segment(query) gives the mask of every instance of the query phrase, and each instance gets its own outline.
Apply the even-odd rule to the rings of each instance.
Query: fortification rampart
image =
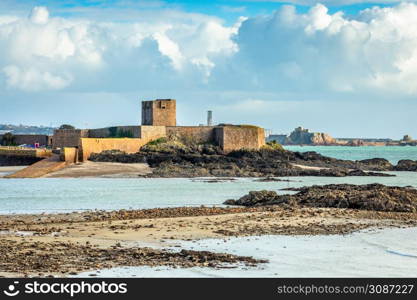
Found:
[[[79,156],[81,161],[85,161],[89,158],[92,153],[99,153],[106,150],[115,150],[115,149],[129,153],[135,153],[139,151],[142,146],[149,142],[145,139],[135,138],[104,138],[100,139],[92,138],[81,138],[80,141]]]
[[[56,130],[52,139],[53,148],[60,148],[69,147],[78,148],[78,157],[81,162],[88,159],[92,153],[98,153],[107,150],[120,150],[129,153],[133,153],[139,151],[141,147],[151,141],[161,137],[172,136],[176,136],[182,139],[186,142],[203,143],[214,143],[221,147],[225,153],[242,148],[249,149],[258,149],[265,144],[265,135],[263,129],[255,126],[245,125],[203,126],[176,126],[176,101],[172,99],[160,99],[153,101],[142,101],[142,126],[119,126],[86,130]]]
[[[38,144],[42,147],[49,146],[51,145],[51,137],[47,135],[24,135],[18,134],[14,135],[13,133],[13,144],[18,145],[25,145],[23,144],[29,145],[33,145]],[[3,145],[3,136],[5,135],[0,135],[0,145]]]
[[[88,137],[91,138],[119,138],[123,137],[134,138],[140,138],[141,136],[141,132],[140,126],[114,126],[116,127],[111,127],[96,129],[89,129],[88,132]]]
[[[215,128],[215,138],[216,142],[223,150],[226,153],[230,152],[234,150],[244,149],[255,150],[265,145],[265,136],[264,129],[256,126],[246,125],[236,125],[232,126],[226,126]]]
[[[166,133],[168,137],[175,136],[183,139],[188,141],[189,140],[193,141],[197,143],[215,143],[215,133],[214,128],[216,127],[210,126],[170,126],[166,128]]]
[[[87,138],[88,136],[89,130],[83,129],[58,129],[60,130],[55,130],[54,133],[52,140],[52,146],[55,150],[57,148],[72,147],[79,147],[81,138]]]
[[[167,134],[167,127],[163,126],[140,126],[140,138],[145,140],[148,142],[154,139],[160,138],[161,137],[165,137]]]

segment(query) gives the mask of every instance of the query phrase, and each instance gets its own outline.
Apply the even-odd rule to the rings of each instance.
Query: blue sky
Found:
[[[343,0],[249,1],[191,1],[71,0],[59,1],[45,0],[35,1],[1,0],[0,5],[0,102],[3,114],[0,123],[16,123],[55,125],[70,123],[80,127],[97,127],[140,123],[140,100],[158,98],[176,98],[178,102],[178,121],[180,125],[196,125],[205,121],[205,110],[213,110],[215,122],[257,124],[278,133],[287,133],[299,125],[341,137],[384,137],[399,138],[406,134],[417,136],[415,112],[417,108],[417,8],[416,2]]]
[[[372,1],[348,0],[343,1],[332,0],[316,1],[312,0],[290,1],[270,0],[272,1],[254,0],[201,0],[197,1],[189,0],[92,0],[64,0],[60,1],[52,0],[27,0],[23,2],[14,0],[2,0],[6,3],[5,7],[13,7],[18,10],[40,5],[58,9],[56,15],[76,17],[85,13],[78,12],[73,10],[79,8],[84,8],[88,10],[99,9],[109,10],[114,9],[138,9],[145,10],[172,9],[179,9],[185,11],[206,14],[220,17],[228,22],[233,22],[240,16],[253,16],[270,14],[284,5],[294,5],[299,12],[305,12],[309,10],[314,3],[325,3],[331,13],[342,11],[347,15],[355,15],[361,10],[375,6],[386,7],[392,6],[402,1],[391,0],[381,1],[376,0]]]

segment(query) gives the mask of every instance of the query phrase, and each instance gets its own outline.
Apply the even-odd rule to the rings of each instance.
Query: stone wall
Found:
[[[50,146],[51,144],[51,137],[47,135],[13,135],[14,139],[14,144],[17,145],[21,145],[25,144],[30,145],[34,145],[38,142],[40,146]],[[3,135],[0,135],[0,145],[4,144],[3,143]]]
[[[89,130],[76,129],[72,130],[65,129],[63,130],[55,130],[52,139],[52,146],[55,150],[56,148],[73,147],[79,147],[80,145],[80,139],[83,138],[87,138],[89,133]]]
[[[8,156],[12,156],[33,157],[38,157],[42,158],[49,157],[52,155],[52,150],[43,148],[41,149],[29,148],[15,147],[3,146],[1,147],[0,148],[0,155]]]
[[[99,153],[106,150],[118,150],[123,151],[127,153],[135,153],[139,151],[141,147],[149,142],[158,138],[166,136],[166,126],[139,126],[140,132],[140,138],[80,138],[79,155],[79,160],[84,161],[88,159],[92,153]]]
[[[78,154],[78,159],[81,161],[87,160],[92,153],[98,153],[105,150],[120,150],[129,153],[135,153],[144,145],[150,141],[158,138],[166,136],[166,126],[118,126],[114,127],[88,130],[56,130],[52,140],[54,149],[58,148],[65,149],[66,147],[79,149]],[[135,138],[111,137],[121,132],[124,133],[130,131],[134,137]]]
[[[111,127],[96,129],[89,129],[87,138],[150,138],[157,137],[166,136],[166,126],[117,126],[115,127]]]
[[[247,125],[207,126],[149,126],[144,125],[140,126],[122,126],[88,130],[56,130],[52,140],[53,148],[58,148],[73,147],[78,148],[78,155],[79,161],[84,161],[88,159],[92,153],[99,153],[106,150],[118,150],[130,153],[138,152],[142,146],[155,139],[172,135],[175,135],[186,140],[201,143],[214,143],[221,147],[225,153],[235,150],[242,149],[258,149],[265,144],[265,136],[264,129],[254,126]],[[116,138],[110,137],[116,134],[120,130],[126,132],[130,129],[134,138]]]
[[[61,151],[60,160],[66,162],[66,164],[70,164],[77,163],[78,161],[78,148],[72,147],[64,147]]]
[[[219,127],[215,128],[215,140],[225,153],[228,153],[234,150],[244,149],[255,150],[260,149],[265,143],[265,134],[264,129],[259,127],[247,125],[237,125],[233,126],[229,126]]]
[[[211,126],[177,126],[173,127],[169,126],[171,127],[166,127],[166,132],[167,136],[176,136],[185,140],[190,140],[194,141],[198,143],[211,143],[215,142],[215,135],[214,131],[215,127]]]
[[[152,101],[142,101],[142,125],[167,126],[176,126],[176,100],[172,99],[159,99]]]
[[[161,137],[165,137],[167,134],[167,127],[163,126],[139,126],[140,130],[139,137],[143,139],[147,140],[147,142],[152,141],[150,140],[156,139]]]
[[[89,129],[88,136],[90,138],[116,138],[123,137],[140,138],[140,126],[114,126],[116,127],[111,127],[96,129]]]
[[[139,151],[142,146],[146,144],[149,140],[137,138],[104,138],[100,139],[92,138],[81,138],[80,140],[79,157],[80,161],[85,161],[89,158],[92,153],[99,153],[106,150],[118,150],[123,151],[127,153],[135,153]]]

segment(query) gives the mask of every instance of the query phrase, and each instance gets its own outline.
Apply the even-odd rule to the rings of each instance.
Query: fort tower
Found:
[[[158,99],[153,101],[142,101],[142,125],[161,126],[176,126],[176,100],[172,99]]]

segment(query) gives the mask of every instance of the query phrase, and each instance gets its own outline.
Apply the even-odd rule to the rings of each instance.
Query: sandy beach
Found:
[[[44,178],[70,178],[93,177],[100,177],[123,178],[133,178],[146,175],[152,173],[152,169],[150,168],[148,164],[142,163],[132,163],[128,164],[124,163],[108,162],[97,162],[87,161],[81,164],[74,164],[67,167],[61,170],[45,175]]]
[[[238,208],[181,207],[175,208],[107,212],[93,212],[43,215],[8,215],[0,216],[1,276],[67,276],[86,271],[121,266],[164,266],[187,267],[198,266],[221,267],[224,262],[235,266],[240,263],[252,265],[263,263],[247,257],[237,257],[227,254],[194,252],[175,254],[162,248],[176,246],[177,241],[190,241],[211,238],[224,238],[242,236],[269,235],[317,235],[344,234],[367,228],[377,228],[417,226],[417,215],[410,213],[399,213],[377,212],[342,209],[312,208],[293,208],[287,209],[278,207]]]

